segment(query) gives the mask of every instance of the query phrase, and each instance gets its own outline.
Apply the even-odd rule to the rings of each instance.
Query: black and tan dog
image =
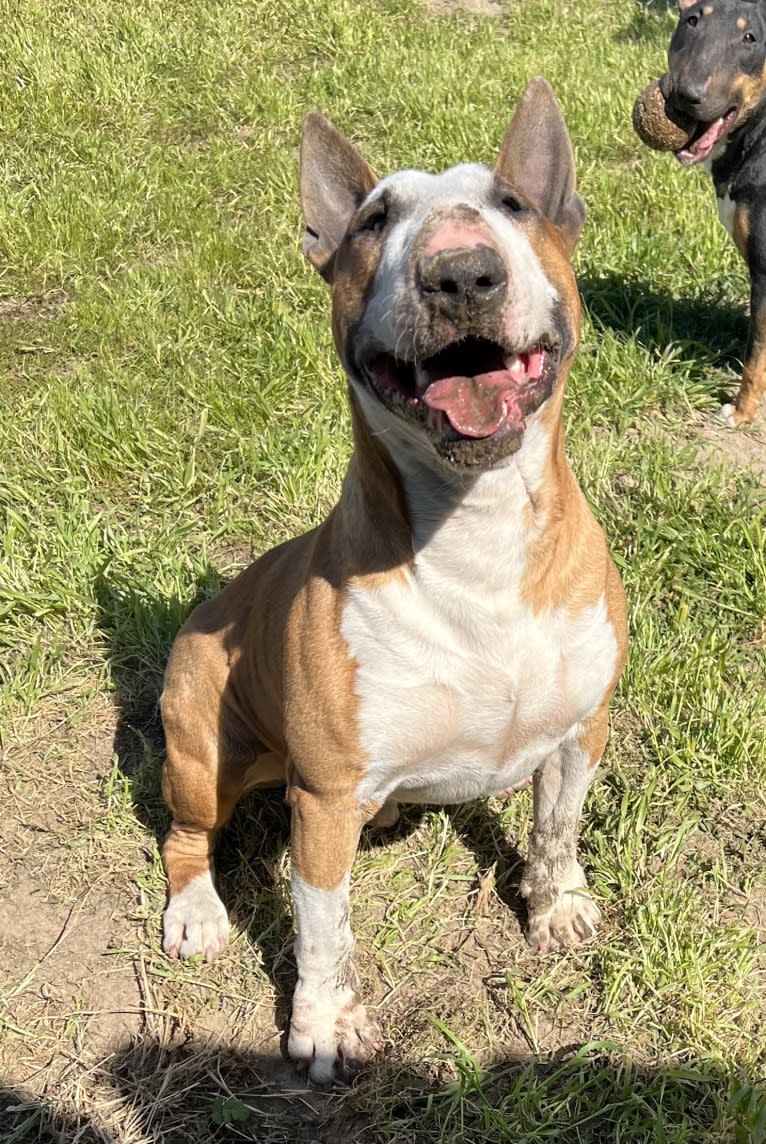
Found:
[[[600,917],[576,855],[580,809],[607,739],[607,707],[626,655],[626,610],[619,574],[565,456],[562,411],[566,378],[577,348],[581,307],[570,259],[584,219],[568,134],[551,89],[540,79],[530,85],[509,128],[494,170],[468,163],[439,174],[403,170],[379,182],[350,143],[317,113],[304,122],[301,181],[307,258],[332,287],[332,331],[349,383],[355,448],[338,504],[320,527],[267,553],[188,619],[172,650],[161,704],[168,750],[163,789],[174,819],[162,853],[171,891],[164,917],[164,948],[172,957],[215,956],[227,942],[228,918],[211,879],[211,857],[217,832],[245,790],[284,782],[292,812],[291,856],[298,974],[287,1051],[323,1083],[368,1057],[379,1037],[356,991],[349,912],[350,873],[362,825],[395,821],[397,803],[455,803],[502,793],[534,777],[534,822],[521,892],[528,901],[529,942],[543,952],[592,937]]]
[[[723,405],[721,414],[732,426],[751,422],[766,388],[766,5],[740,0],[679,0],[679,22],[669,45],[668,70],[659,85],[670,109],[695,124],[692,137],[675,155],[684,165],[701,164],[713,176],[720,218],[747,263],[751,282],[751,306],[750,329],[741,386],[734,404]]]

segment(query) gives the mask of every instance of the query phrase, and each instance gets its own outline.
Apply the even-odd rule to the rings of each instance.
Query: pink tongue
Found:
[[[513,383],[507,372],[499,370],[497,374],[482,375],[483,379],[454,376],[432,382],[423,394],[423,401],[431,408],[443,411],[454,429],[465,436],[477,438],[488,437],[498,430],[504,422],[507,414],[506,401]],[[502,378],[507,383],[505,388],[491,381],[487,384],[489,378]]]
[[[711,124],[699,138],[676,153],[682,160],[688,156],[694,161],[700,161],[706,158],[717,142],[723,132],[725,117],[720,117]]]

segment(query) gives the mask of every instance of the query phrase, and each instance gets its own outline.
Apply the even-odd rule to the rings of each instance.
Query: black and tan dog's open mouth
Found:
[[[523,431],[525,414],[540,404],[540,398],[552,388],[558,355],[554,347],[541,343],[521,351],[506,348],[488,339],[469,337],[445,347],[435,354],[417,362],[406,362],[388,354],[378,354],[367,364],[366,371],[377,394],[393,409],[418,415],[433,432],[448,428],[463,437],[482,439],[509,430]]]
[[[710,154],[716,145],[733,127],[737,117],[737,108],[735,107],[713,121],[700,122],[690,140],[680,149],[674,152],[676,159],[684,165],[691,165],[704,161]]]

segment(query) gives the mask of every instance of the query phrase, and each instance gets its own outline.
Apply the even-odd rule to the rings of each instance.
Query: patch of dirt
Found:
[[[735,467],[752,469],[766,477],[766,411],[761,411],[750,427],[742,429],[733,429],[724,424],[715,416],[697,415],[692,423],[703,442],[699,455],[701,460],[715,460],[723,457]]]
[[[54,290],[43,294],[24,297],[16,297],[12,296],[0,297],[0,320],[15,321],[31,321],[48,320],[54,318],[71,300],[70,296],[63,290]]]
[[[503,13],[502,5],[494,0],[424,0],[425,5],[431,14],[437,16],[446,16],[459,12],[488,17],[500,17]]]
[[[6,971],[15,982],[4,1009],[15,1025],[38,1030],[44,1035],[74,1019],[80,1020],[91,1050],[138,1033],[141,1026],[142,998],[135,975],[112,955],[110,947],[126,936],[126,903],[124,895],[94,883],[71,902],[47,899],[45,888],[27,874],[0,898],[0,956]]]

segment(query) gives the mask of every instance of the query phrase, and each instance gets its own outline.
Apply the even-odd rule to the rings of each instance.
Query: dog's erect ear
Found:
[[[563,117],[552,89],[545,79],[538,77],[531,80],[522,96],[502,144],[496,165],[497,173],[559,228],[570,253],[574,249],[586,217],[585,206],[575,190],[575,170],[573,149]]]
[[[677,4],[679,12],[682,12],[688,8],[693,6],[699,0],[677,0]]]
[[[300,184],[302,208],[306,225],[303,240],[303,252],[315,268],[326,278],[331,278],[331,260],[346,232],[349,222],[364,199],[376,184],[376,179],[369,167],[352,145],[324,116],[317,112],[310,112],[304,117],[300,166]]]

